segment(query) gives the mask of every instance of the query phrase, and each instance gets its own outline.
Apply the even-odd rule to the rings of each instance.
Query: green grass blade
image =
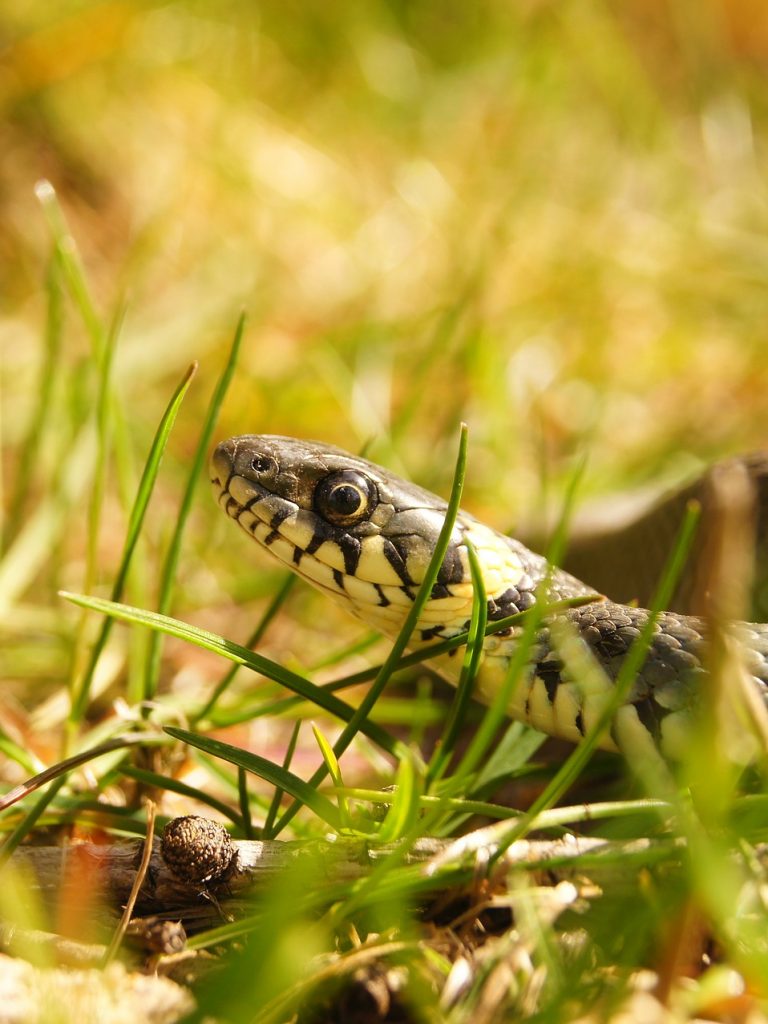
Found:
[[[161,744],[165,742],[162,737],[143,734],[116,737],[57,763],[0,797],[0,811],[5,810],[42,786],[50,782],[51,784],[8,836],[0,849],[0,865],[7,859],[30,832],[64,784],[70,772],[81,765],[113,751],[137,745]]]
[[[460,433],[459,449],[456,463],[453,483],[444,522],[424,577],[403,625],[373,684],[334,745],[335,755],[340,757],[365,722],[376,701],[389,680],[405,650],[422,612],[429,599],[448,547],[460,503],[467,463],[467,426],[463,424]],[[276,827],[276,834],[287,824],[297,809],[295,805],[286,810]],[[325,775],[325,769],[321,768],[313,774],[310,784],[317,784]]]
[[[3,538],[3,550],[7,545],[9,536],[15,536],[18,531],[21,513],[26,504],[34,471],[38,464],[43,440],[53,411],[53,386],[61,371],[63,312],[62,268],[58,249],[54,248],[46,280],[47,304],[44,344],[39,379],[35,389],[37,399],[26,435],[20,449],[17,460],[18,472]]]
[[[51,802],[55,797],[66,781],[66,774],[55,779],[15,828],[7,837],[0,848],[0,867],[4,864],[32,830]]]
[[[180,382],[161,420],[148,456],[131,513],[122,555],[112,590],[112,599],[117,600],[122,594],[131,560],[151,495],[168,438],[180,406],[196,370],[196,364],[192,364]],[[111,631],[112,620],[107,617],[94,644],[89,661],[81,679],[73,688],[70,722],[73,726],[82,719],[88,700],[94,671]]]
[[[281,714],[299,706],[302,701],[301,697],[279,698],[273,702],[264,702],[241,711],[213,716],[211,721],[218,726],[238,724],[247,719],[272,714]],[[410,653],[398,661],[396,671],[402,671],[465,645],[468,639],[467,632]],[[368,682],[376,678],[381,670],[382,665],[376,665],[322,685],[321,689],[328,693],[332,693]],[[523,625],[530,614],[530,609],[487,624],[485,631],[486,637],[510,627]],[[549,607],[551,613],[587,604],[602,598],[596,594],[554,602]],[[368,638],[364,639],[362,649],[369,646]],[[350,645],[349,651],[358,650],[357,645]]]
[[[239,318],[226,363],[215,388],[206,413],[167,553],[160,571],[160,584],[158,602],[158,612],[166,615],[171,605],[174,582],[180,557],[183,535],[190,512],[200,476],[207,459],[209,446],[222,403],[225,397],[235,370],[247,317],[242,313]],[[152,700],[156,691],[160,665],[162,633],[154,632],[150,638],[144,681],[143,696],[144,701]]]
[[[285,577],[281,585],[270,602],[262,617],[245,645],[249,649],[254,648],[263,637],[268,627],[283,604],[298,578],[295,574],[289,573]],[[190,718],[190,723],[194,726],[208,717],[214,709],[219,700],[233,680],[241,665],[235,663],[222,677],[214,689],[210,697],[203,707]],[[294,698],[288,698],[287,701],[294,701]]]
[[[337,791],[344,786],[340,766],[337,758],[330,743],[316,724],[312,723],[313,734],[320,750],[325,765],[334,787]],[[340,817],[345,827],[349,827],[350,817],[346,797],[342,794],[338,794],[339,808]]]
[[[263,835],[265,839],[272,839],[272,829],[278,813],[283,793],[282,788],[276,787],[275,791],[266,816],[263,827]],[[295,752],[302,723],[298,720],[294,725],[286,750],[283,760],[282,767],[287,770],[289,769]]]
[[[342,826],[342,820],[335,806],[315,788],[292,773],[264,758],[226,743],[173,727],[165,727],[164,731],[174,738],[182,741],[215,757],[221,758],[256,775],[287,792],[302,805],[306,805],[319,817],[334,829],[339,830]]]
[[[518,640],[499,691],[485,714],[479,727],[452,778],[453,786],[473,773],[490,748],[498,730],[506,718],[511,697],[527,666],[529,659],[529,653],[539,627],[545,616],[553,612],[555,605],[548,602],[548,575],[537,590],[537,599],[533,606],[527,610],[522,620],[515,618],[523,623],[522,633]],[[561,559],[571,513],[574,504],[576,492],[585,468],[585,460],[581,460],[571,478],[566,493],[562,512],[547,553],[548,566],[553,566]]]
[[[50,781],[68,773],[78,767],[108,753],[138,745],[156,745],[165,741],[154,735],[138,733],[114,737],[60,761],[15,787],[0,798],[0,811],[3,811]]]
[[[509,845],[528,831],[539,813],[559,800],[570,787],[583,769],[617,710],[625,700],[648,651],[658,616],[668,604],[686,562],[698,523],[699,511],[697,506],[689,505],[674,548],[666,566],[650,609],[648,619],[623,662],[612,691],[610,698],[594,726],[569,756],[538,798],[532,804],[521,823],[504,839],[494,857],[500,856]],[[663,770],[663,764],[645,767],[658,776]],[[656,781],[664,783],[664,776]]]
[[[110,447],[112,397],[110,393],[110,383],[111,369],[124,312],[120,310],[113,321],[111,329],[99,354],[97,370],[97,382],[96,407],[94,420],[96,448],[92,485],[87,510],[87,525],[84,575],[83,580],[84,589],[89,592],[94,589],[97,577],[98,551],[100,528],[107,478],[107,470]],[[75,634],[75,652],[72,663],[73,675],[86,660],[87,638],[86,630],[87,617],[84,611],[80,617]]]
[[[0,754],[9,760],[17,763],[25,772],[32,773],[35,767],[33,758],[27,750],[19,746],[4,733],[0,730]]]
[[[110,381],[112,364],[123,319],[124,311],[121,307],[115,316],[98,361],[98,370],[95,421],[97,446],[93,480],[88,510],[88,524],[84,583],[85,589],[90,591],[94,585],[96,576],[97,552],[100,524],[106,484],[107,466],[109,454],[111,407]]]
[[[69,229],[57,198],[55,190],[49,181],[42,180],[35,187],[35,193],[42,208],[58,250],[65,279],[91,339],[93,354],[99,359],[105,343],[104,330],[92,300],[75,241]]]
[[[463,725],[482,656],[488,612],[487,596],[478,557],[473,545],[467,539],[466,544],[470,565],[473,587],[473,602],[470,624],[460,678],[443,734],[437,745],[427,772],[427,785],[434,784],[443,774],[454,752]]]
[[[126,764],[118,766],[117,770],[120,775],[133,779],[148,788],[153,788],[178,794],[196,802],[202,803],[231,820],[238,828],[243,829],[243,823],[241,817],[226,803],[207,793],[205,789],[188,785],[170,776]]]
[[[67,523],[73,505],[83,500],[83,494],[92,473],[94,456],[92,431],[84,427],[67,445],[61,455],[60,472],[50,492],[43,493],[24,516],[18,532],[0,563],[0,614],[6,614],[20,596],[30,585],[44,566],[49,563]]]
[[[421,812],[420,798],[422,794],[421,778],[414,757],[407,753],[399,762],[391,806],[377,836],[378,841],[385,843],[393,842],[405,836],[415,827]]]
[[[61,596],[75,604],[103,613],[113,619],[142,625],[189,642],[218,654],[239,665],[243,665],[269,678],[344,721],[351,721],[354,711],[352,707],[303,677],[236,643],[178,620],[152,612],[104,599],[74,594],[62,591]],[[368,737],[389,753],[394,753],[398,744],[386,731],[371,723],[366,723],[362,730]]]
[[[247,774],[245,770],[239,767],[237,771],[238,801],[244,837],[249,840],[253,839],[253,830],[247,786]]]

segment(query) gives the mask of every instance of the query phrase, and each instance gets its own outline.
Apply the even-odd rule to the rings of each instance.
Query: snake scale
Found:
[[[220,443],[211,458],[211,479],[220,507],[265,550],[372,627],[390,636],[398,633],[423,577],[445,517],[447,502],[383,468],[328,444],[272,435],[244,435]],[[648,610],[601,598],[545,616],[528,654],[529,667],[513,690],[507,714],[550,735],[576,743],[599,718],[628,651],[648,619]],[[466,631],[474,599],[466,541],[477,551],[487,595],[489,620],[497,620],[533,607],[539,586],[549,571],[549,602],[589,597],[595,590],[561,568],[550,569],[542,556],[459,510],[442,568],[409,645],[414,648]],[[631,689],[600,741],[605,749],[637,752],[651,745],[673,761],[682,758],[690,738],[691,722],[700,708],[707,658],[707,626],[701,618],[667,610],[657,618],[648,651]],[[486,638],[474,691],[480,699],[490,703],[501,685],[523,628],[518,626]],[[768,705],[768,623],[734,623],[744,669],[763,701]],[[566,623],[603,668],[598,683],[577,678],[562,655],[554,617]],[[440,658],[438,668],[452,683],[457,681],[462,659],[453,654]]]

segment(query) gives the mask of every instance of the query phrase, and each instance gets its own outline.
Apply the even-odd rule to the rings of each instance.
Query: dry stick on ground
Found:
[[[270,883],[276,874],[306,857],[323,866],[319,886],[355,880],[369,873],[381,860],[392,853],[396,845],[376,845],[367,841],[341,838],[333,842],[321,840],[305,842],[258,841],[233,841],[234,858],[224,877],[204,884],[182,880],[164,861],[159,840],[155,840],[148,875],[137,899],[138,912],[193,917],[195,926],[221,922],[220,906],[228,908]],[[606,880],[626,873],[629,864],[638,865],[673,860],[681,854],[681,842],[665,839],[643,839],[624,842],[568,835],[550,840],[518,840],[509,847],[494,870],[515,868],[546,871],[548,881],[587,875],[592,879]],[[98,898],[110,905],[122,905],[131,893],[141,858],[142,843],[138,841],[107,846],[85,843],[64,847],[21,847],[11,859],[36,878],[41,895],[46,901],[60,897],[62,882],[75,866],[79,876],[91,879]],[[445,876],[445,888],[471,880],[483,858],[480,851],[492,851],[499,833],[494,825],[455,841],[430,838],[417,839],[402,862],[421,866],[421,876],[434,882],[434,892],[441,889],[441,878]]]

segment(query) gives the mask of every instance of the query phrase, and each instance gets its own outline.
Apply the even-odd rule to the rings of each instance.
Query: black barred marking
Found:
[[[257,492],[254,496],[247,501],[242,507],[242,511],[249,511],[257,504],[262,501],[266,497],[266,493],[261,493]]]
[[[313,534],[305,549],[305,554],[314,554],[325,542],[329,542],[337,546],[341,551],[344,560],[345,574],[353,577],[357,570],[361,549],[360,539],[343,530],[334,528],[316,516],[313,522]]]
[[[443,599],[452,596],[449,587],[441,583],[435,583],[431,592],[431,599]]]
[[[403,586],[399,588],[411,601],[415,601],[415,593],[407,586]]]
[[[561,682],[562,665],[559,661],[553,660],[539,662],[536,666],[535,674],[543,681],[550,704],[554,704],[558,688]]]
[[[435,639],[441,636],[442,632],[445,628],[444,624],[440,624],[420,631],[421,638],[423,641],[427,641]]]
[[[233,498],[229,496],[225,508],[226,512],[231,518],[236,519],[239,517],[241,510],[240,504]]]
[[[390,600],[386,596],[383,591],[381,586],[378,584],[374,584],[374,587],[378,595],[379,599],[378,603],[380,607],[385,607],[391,604]]]
[[[458,545],[454,544],[449,544],[442,564],[437,577],[438,582],[445,585],[452,584],[457,584],[463,582],[465,578],[465,572]]]
[[[298,547],[294,547],[293,555],[292,560],[295,566],[299,566],[305,551]],[[273,533],[280,532],[278,531],[273,531]]]
[[[274,530],[279,528],[279,526],[292,514],[293,509],[289,507],[284,507],[275,512],[269,523],[270,528]],[[247,508],[253,503],[249,502]]]
[[[406,564],[401,553],[392,541],[384,538],[383,543],[383,552],[388,562],[405,585],[412,585],[414,582],[410,575]]]
[[[270,546],[273,542],[281,537],[279,530],[273,530],[268,534],[266,535],[263,542],[266,546]],[[299,553],[299,560],[302,553],[301,549],[296,548],[294,551],[294,561],[298,564],[296,560],[296,554]]]
[[[344,591],[344,577],[341,571],[334,569],[333,572],[333,579],[340,591]]]
[[[361,543],[357,538],[345,533],[341,533],[336,541],[342,552],[344,560],[346,574],[351,576],[355,575],[359,561],[361,552]]]
[[[669,711],[658,704],[653,698],[649,696],[639,701],[634,704],[639,720],[658,742],[661,734],[661,723]]]
[[[582,737],[585,735],[585,726],[583,716],[583,712],[580,708],[576,715],[574,722],[576,728],[579,733]]]
[[[325,541],[327,538],[322,533],[322,532],[315,529],[313,535],[306,548],[306,554],[314,554]]]

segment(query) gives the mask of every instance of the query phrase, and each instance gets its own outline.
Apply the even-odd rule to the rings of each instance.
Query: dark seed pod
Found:
[[[165,827],[161,842],[161,854],[166,864],[178,878],[193,885],[207,884],[221,880],[229,871],[236,851],[231,838],[225,828],[217,822],[201,816],[183,816],[170,820]]]

